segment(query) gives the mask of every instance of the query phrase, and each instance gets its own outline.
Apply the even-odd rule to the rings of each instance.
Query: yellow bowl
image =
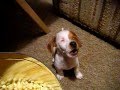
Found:
[[[58,81],[54,75],[47,67],[37,60],[31,57],[26,56],[21,54],[9,53],[2,53],[4,54],[0,54],[0,90],[62,90]]]

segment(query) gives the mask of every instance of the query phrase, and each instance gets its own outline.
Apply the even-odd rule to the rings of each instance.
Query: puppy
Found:
[[[57,77],[60,81],[63,77],[64,79],[63,70],[68,70],[74,68],[74,70],[76,78],[81,79],[83,76],[79,70],[78,52],[78,51],[81,46],[81,44],[77,36],[74,32],[66,30],[63,30],[63,27],[62,30],[63,31],[58,32],[49,42],[47,46],[48,50],[52,53],[53,59],[54,60],[52,60],[56,70],[57,74]]]

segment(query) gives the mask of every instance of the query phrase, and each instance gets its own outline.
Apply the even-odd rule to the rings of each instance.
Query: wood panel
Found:
[[[16,0],[16,1],[21,7],[21,9],[22,7],[24,11],[37,23],[40,28],[42,28],[43,32],[47,33],[51,32],[50,31],[43,21],[41,19],[29,5],[25,0]]]

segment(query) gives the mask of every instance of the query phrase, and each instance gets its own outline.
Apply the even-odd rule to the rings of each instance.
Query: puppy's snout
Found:
[[[76,42],[75,41],[71,41],[73,42],[70,42],[70,46],[73,48],[76,48],[77,46]]]

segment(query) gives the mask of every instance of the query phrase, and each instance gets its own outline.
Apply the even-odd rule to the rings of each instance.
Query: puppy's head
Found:
[[[81,41],[80,43],[79,39],[75,33],[71,31],[65,30],[63,30],[59,32],[56,34],[57,35],[53,37],[52,40],[51,39],[47,46],[49,51],[53,54],[55,54],[55,52],[57,49],[63,54],[71,58],[73,57],[73,58],[77,56],[79,48],[80,46],[81,48]]]

